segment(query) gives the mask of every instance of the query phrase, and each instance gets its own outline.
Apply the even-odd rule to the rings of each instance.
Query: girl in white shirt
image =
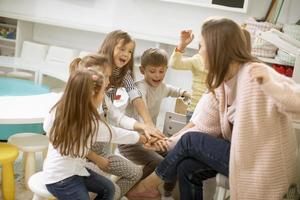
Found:
[[[115,182],[120,188],[121,196],[125,195],[129,189],[131,189],[140,179],[142,175],[142,171],[141,167],[126,159],[117,155],[114,155],[110,153],[111,147],[110,149],[111,144],[107,142],[108,141],[96,142],[92,147],[92,151],[89,155],[89,158],[98,165],[98,167],[104,171],[104,172],[118,176],[120,178]],[[120,141],[113,141],[113,143],[126,144],[135,144],[139,138],[139,135],[135,132],[133,132],[137,134],[137,138],[133,138],[129,135],[134,131],[131,130],[139,131],[146,134],[151,134],[152,128],[142,123],[138,122],[134,119],[128,117],[119,111],[112,103],[110,99],[105,94],[102,104],[99,108],[100,115],[111,125],[111,129],[119,135]],[[97,71],[102,72],[108,79],[111,74],[111,67],[108,63],[108,58],[100,54],[90,54],[82,58],[77,58],[71,63],[70,68],[70,74],[74,73],[78,69],[88,68],[96,66]],[[147,139],[143,134],[140,137],[140,143],[146,143]],[[97,151],[97,154],[93,153]]]
[[[110,135],[102,136],[105,133],[102,128],[106,126],[101,119],[97,109],[101,104],[108,81],[103,74],[91,69],[78,70],[70,76],[64,93],[62,97],[52,109],[50,115],[45,119],[44,128],[49,136],[50,141],[47,158],[44,163],[43,170],[45,174],[45,181],[47,189],[59,200],[76,199],[85,200],[89,199],[89,191],[97,193],[96,200],[105,199],[109,200],[114,198],[114,186],[112,182],[92,171],[85,168],[85,162],[84,158],[88,157],[88,153],[92,145],[95,141],[99,141],[101,136],[105,138],[110,138]]]

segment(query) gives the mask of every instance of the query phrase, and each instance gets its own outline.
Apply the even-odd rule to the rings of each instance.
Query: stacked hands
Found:
[[[145,125],[145,127],[142,134],[140,136],[140,143],[142,143],[144,147],[144,148],[160,152],[164,152],[168,151],[169,147],[168,148],[167,140],[170,139],[163,134],[162,134],[160,130],[159,130],[153,126],[149,125]]]

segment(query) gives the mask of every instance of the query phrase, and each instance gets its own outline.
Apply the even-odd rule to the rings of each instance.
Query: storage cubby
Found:
[[[0,17],[0,55],[10,56],[14,56],[15,54],[16,39],[17,25],[17,20],[3,17]]]

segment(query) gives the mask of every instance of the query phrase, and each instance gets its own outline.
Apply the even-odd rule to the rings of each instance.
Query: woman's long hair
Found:
[[[125,45],[129,43],[129,42],[133,42],[135,45],[135,41],[132,38],[128,33],[121,30],[116,30],[111,32],[105,37],[105,38],[98,52],[98,53],[103,54],[108,56],[109,64],[114,67],[115,67],[114,58],[114,50],[117,45],[119,41],[122,41],[123,45]],[[122,86],[123,79],[129,69],[133,78],[134,76],[133,72],[134,60],[134,48],[132,54],[130,61],[129,59],[129,61],[125,66],[120,69],[121,71],[120,76],[116,77],[112,76],[110,78],[110,82],[111,86],[118,88]]]
[[[73,157],[84,157],[86,152],[86,148],[90,148],[94,138],[98,131],[98,123],[100,119],[100,116],[97,109],[93,104],[93,100],[99,93],[104,85],[104,75],[96,70],[91,68],[87,69],[78,69],[71,74],[62,97],[52,109],[56,108],[55,115],[55,119],[52,127],[50,131],[50,141],[55,148],[63,155],[67,155]]]
[[[206,81],[209,91],[212,91],[218,87],[224,80],[229,70],[229,66],[232,62],[236,62],[242,64],[253,61],[259,61],[254,57],[252,56],[249,50],[249,42],[246,37],[239,25],[233,21],[229,19],[225,18],[211,18],[204,22],[202,29],[202,36],[205,42],[206,49],[207,55],[207,59],[206,63],[208,70],[207,80]]]

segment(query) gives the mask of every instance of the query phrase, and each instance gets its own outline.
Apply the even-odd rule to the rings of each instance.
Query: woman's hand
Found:
[[[194,38],[194,33],[193,35],[192,30],[183,30],[182,32],[181,30],[180,37],[180,41],[178,47],[177,45],[177,49],[183,52],[187,45],[191,43],[191,42]]]
[[[270,81],[269,71],[268,66],[267,66],[263,64],[257,63],[256,62],[250,71],[250,75],[252,80],[256,80],[259,84],[263,84],[268,82],[269,81]]]

